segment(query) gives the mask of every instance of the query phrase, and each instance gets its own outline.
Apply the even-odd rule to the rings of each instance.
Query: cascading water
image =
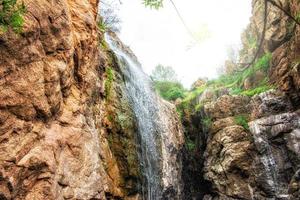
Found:
[[[106,34],[105,37],[108,44],[118,59],[119,65],[123,74],[128,97],[131,102],[132,108],[136,117],[138,128],[138,136],[139,158],[144,180],[142,186],[143,199],[148,200],[171,199],[179,199],[181,191],[180,179],[181,175],[181,163],[179,160],[176,150],[180,149],[179,141],[183,142],[181,138],[181,131],[178,125],[171,124],[172,119],[168,118],[166,113],[168,112],[162,104],[165,105],[156,95],[150,79],[142,70],[140,64],[127,54],[116,42],[110,35]],[[170,198],[170,190],[173,196]],[[175,125],[178,128],[174,131]],[[176,140],[175,144],[171,142]],[[175,132],[179,132],[176,136]]]

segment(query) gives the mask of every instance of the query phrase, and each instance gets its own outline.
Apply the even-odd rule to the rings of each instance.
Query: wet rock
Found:
[[[250,123],[250,129],[253,136],[256,149],[258,153],[255,158],[256,173],[255,178],[258,185],[267,197],[276,197],[289,196],[288,191],[288,186],[294,173],[295,173],[299,165],[300,158],[300,154],[298,146],[299,125],[300,112],[299,111],[292,113],[286,113],[272,116],[254,121]]]

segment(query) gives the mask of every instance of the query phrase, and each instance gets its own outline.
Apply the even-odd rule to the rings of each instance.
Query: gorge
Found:
[[[293,19],[281,10],[268,3],[268,13],[264,13],[264,0],[253,0],[250,24],[242,35],[241,63],[249,63],[258,51],[258,57],[252,67],[241,71],[238,67],[215,80],[198,80],[184,96],[173,101],[166,101],[157,93],[153,80],[146,74],[132,50],[124,44],[113,31],[99,29],[98,0],[23,0],[26,10],[23,15],[24,23],[20,32],[14,25],[5,24],[7,30],[1,29],[0,36],[0,200],[61,200],[65,199],[84,200],[179,200],[183,199],[226,200],[244,199],[249,200],[296,200],[300,198],[300,31],[299,25],[300,0],[273,0],[295,18]],[[262,49],[256,47],[263,36]],[[4,13],[5,4],[1,1],[0,10]],[[0,20],[2,29],[4,22]]]

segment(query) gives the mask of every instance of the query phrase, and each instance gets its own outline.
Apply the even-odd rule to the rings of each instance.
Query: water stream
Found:
[[[120,67],[125,78],[125,82],[127,93],[137,120],[138,129],[139,157],[141,167],[144,177],[143,186],[142,184],[143,199],[152,200],[160,199],[162,194],[162,188],[161,184],[162,180],[160,148],[160,134],[162,127],[160,126],[158,113],[159,109],[156,96],[152,87],[151,80],[142,70],[140,65],[120,49],[111,38],[109,35],[106,35],[106,40],[110,47],[118,58]]]

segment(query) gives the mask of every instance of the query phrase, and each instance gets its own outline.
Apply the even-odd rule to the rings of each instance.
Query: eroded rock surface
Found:
[[[10,32],[1,35],[0,53],[1,83],[0,97],[1,120],[1,155],[0,159],[1,183],[1,197],[7,199],[103,199],[107,188],[107,178],[101,156],[101,147],[99,123],[94,117],[102,115],[94,113],[93,108],[101,107],[99,95],[91,95],[101,92],[100,53],[98,46],[98,35],[96,23],[96,1],[68,1],[64,0],[48,1],[25,1],[27,10],[23,32],[20,36]]]
[[[265,118],[256,120],[250,123],[250,129],[254,139],[254,143],[256,147],[257,154],[255,156],[255,162],[256,170],[255,176],[257,187],[261,188],[264,196],[276,198],[287,198],[291,196],[288,192],[289,185],[292,181],[292,176],[297,177],[298,172],[300,155],[299,142],[300,134],[299,136],[300,118],[300,111],[290,113],[286,113],[275,115]]]
[[[97,27],[97,0],[24,0],[27,9],[23,31],[19,36],[10,31],[0,36],[0,187],[0,199],[45,200],[74,199],[141,199],[142,193],[142,177],[138,155],[137,136],[138,129],[136,119],[126,91],[124,76],[113,52],[104,45],[104,37]],[[181,127],[176,117],[174,107],[162,101],[161,105],[168,115],[164,116],[166,124],[166,131],[158,134],[163,134],[162,157],[162,176],[167,190],[174,181],[169,168],[171,162],[180,163],[179,151],[183,142]],[[169,191],[168,195],[174,196],[175,192]],[[131,57],[136,59],[131,51]],[[179,174],[182,168],[178,167]]]

